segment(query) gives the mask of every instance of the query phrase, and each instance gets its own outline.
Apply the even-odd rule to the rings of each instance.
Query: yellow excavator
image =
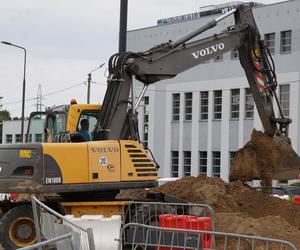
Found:
[[[170,41],[156,46],[144,52],[128,52],[115,54],[109,59],[108,68],[109,72],[107,90],[102,105],[88,106],[76,104],[57,107],[45,113],[45,142],[39,143],[31,143],[0,146],[0,192],[9,193],[15,192],[26,193],[56,193],[60,195],[61,201],[104,200],[113,200],[118,192],[122,189],[149,188],[157,186],[158,172],[158,166],[149,150],[145,148],[139,137],[138,128],[137,109],[149,85],[162,80],[169,79],[197,65],[231,50],[238,49],[240,61],[245,73],[260,117],[267,136],[281,138],[282,143],[289,143],[287,132],[291,119],[287,118],[281,113],[280,118],[276,117],[273,108],[273,98],[281,111],[275,90],[277,83],[271,56],[260,37],[251,9],[244,5],[204,24],[192,32],[174,41]],[[213,36],[191,42],[188,41],[205,31],[215,26],[219,21],[234,13],[235,25],[229,27],[221,33]],[[79,121],[84,118],[95,120],[92,133],[92,141],[84,141],[78,132]],[[294,178],[300,171],[300,165],[293,165],[292,170],[289,166],[281,165],[272,171],[280,176]],[[134,78],[145,85],[136,99],[133,83]],[[4,213],[10,213],[9,209],[2,208],[4,215],[0,223],[0,234],[7,223],[7,217]],[[13,244],[14,239],[2,239],[3,244]],[[14,209],[18,209],[18,203],[11,205]],[[35,121],[33,115],[31,122]]]

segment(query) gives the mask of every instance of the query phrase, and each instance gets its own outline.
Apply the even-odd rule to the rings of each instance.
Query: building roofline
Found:
[[[128,29],[127,33],[138,31],[149,29],[155,28],[158,27],[162,27],[168,25],[168,26],[173,25],[175,25],[181,23],[186,23],[197,20],[200,20],[201,18],[197,19],[191,20],[185,20],[187,21],[173,23],[162,25],[154,25],[142,28],[135,29],[129,30]],[[257,6],[251,7],[254,9],[267,7],[275,5],[282,4],[284,3],[298,1],[296,0],[284,0],[279,2],[273,3]],[[211,15],[202,17],[202,18],[213,17],[219,14],[214,14],[216,15]],[[192,13],[187,13],[187,15],[189,14],[193,14],[194,12]],[[245,2],[245,4],[248,3],[250,2]],[[181,16],[180,14],[179,16]],[[171,16],[170,18],[172,18]]]

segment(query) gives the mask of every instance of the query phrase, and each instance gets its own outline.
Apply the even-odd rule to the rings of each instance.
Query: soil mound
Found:
[[[292,179],[300,173],[300,159],[289,143],[287,138],[280,136],[271,137],[261,132],[254,129],[251,136],[251,140],[242,148],[236,153],[231,165],[230,176],[230,180],[247,179],[263,179],[266,183],[266,185],[270,185],[271,179],[284,180]]]
[[[217,231],[229,232],[268,237],[290,241],[300,248],[300,206],[289,201],[270,196],[254,189],[239,181],[227,183],[218,178],[202,177],[195,177],[189,176],[173,182],[170,182],[158,188],[157,190],[194,203],[202,203],[210,205],[217,214]]]

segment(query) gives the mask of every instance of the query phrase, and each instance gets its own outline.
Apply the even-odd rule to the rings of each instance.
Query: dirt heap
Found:
[[[254,129],[251,136],[251,140],[241,149],[236,154],[231,165],[230,176],[230,180],[247,179],[264,179],[267,185],[269,185],[272,179],[283,180],[287,180],[297,176],[300,172],[300,158],[291,147],[286,138],[278,136],[273,137],[273,138],[261,132]]]
[[[204,203],[210,205],[216,213],[217,219],[217,225],[216,230],[219,231],[245,234],[268,237],[286,240],[292,242],[300,248],[300,206],[288,201],[273,197],[256,190],[238,181],[226,184],[220,178],[198,177],[185,177],[177,181],[168,183],[158,188],[159,191],[169,194],[193,203]]]

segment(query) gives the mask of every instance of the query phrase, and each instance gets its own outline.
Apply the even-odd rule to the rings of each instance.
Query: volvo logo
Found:
[[[212,45],[208,47],[202,49],[191,53],[192,55],[195,59],[199,59],[201,57],[205,57],[203,56],[209,55],[216,52],[224,49],[225,47],[224,43],[217,43],[219,44]]]

